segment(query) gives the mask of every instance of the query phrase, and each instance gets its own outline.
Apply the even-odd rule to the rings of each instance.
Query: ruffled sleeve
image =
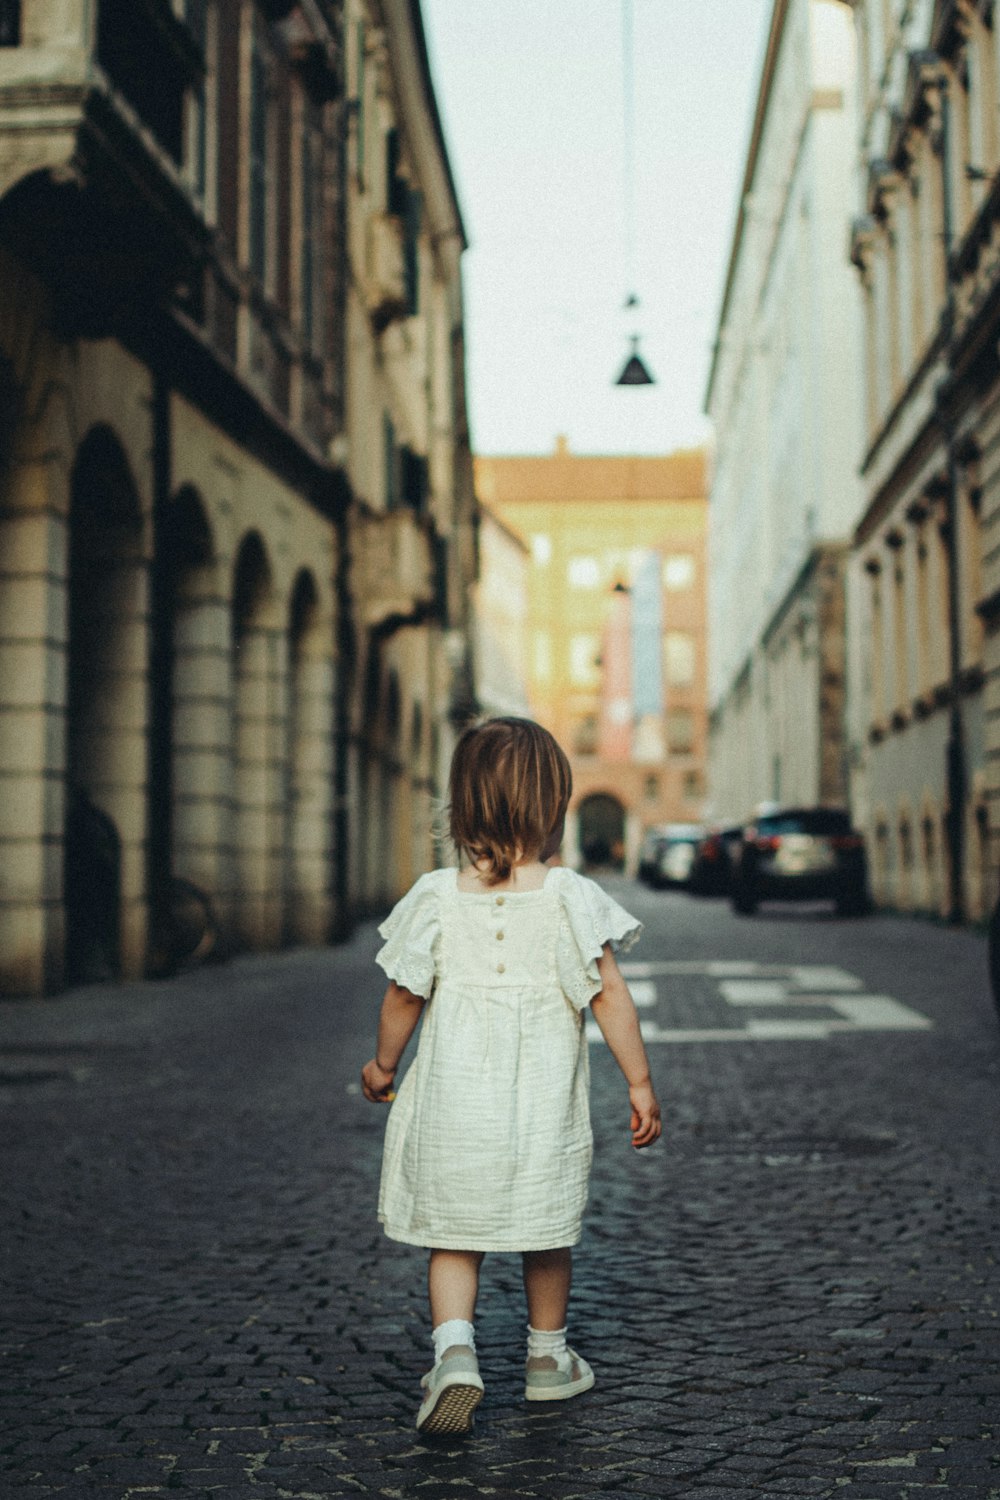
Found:
[[[617,954],[627,952],[642,934],[642,925],[592,881],[567,868],[561,871],[560,888],[561,919],[557,950],[557,969],[560,986],[575,1008],[582,1010],[601,989],[602,985],[597,963],[607,942]]]
[[[394,907],[377,931],[386,942],[376,955],[376,961],[390,978],[416,995],[430,999],[436,978],[440,931],[439,896],[436,878],[442,872],[433,872],[421,877],[410,890]]]

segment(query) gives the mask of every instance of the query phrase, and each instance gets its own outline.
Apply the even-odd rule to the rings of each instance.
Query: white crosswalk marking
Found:
[[[862,981],[856,976],[834,966],[795,966],[789,971],[796,989],[805,990],[835,990],[856,991],[863,988]]]
[[[765,1003],[780,1003],[788,997],[788,986],[777,980],[755,980],[725,980],[719,983],[719,989],[725,1000],[731,1005],[745,1005]]]
[[[866,1030],[895,1030],[928,1029],[933,1025],[929,1019],[891,997],[882,995],[831,996],[830,1003],[854,1028]]]
[[[777,1040],[824,1040],[836,1035],[894,1031],[925,1031],[934,1025],[930,1019],[890,995],[864,993],[861,978],[833,965],[781,965],[747,961],[711,961],[677,960],[626,963],[621,966],[638,1008],[645,1013],[639,1025],[644,1039],[651,1044],[681,1044],[687,1042],[763,1042]],[[742,1025],[675,1027],[665,1024],[670,998],[683,992],[683,980],[706,979],[716,997],[741,1018]],[[602,1041],[600,1029],[588,1019],[586,1033],[589,1041]],[[655,983],[656,978],[671,979],[675,982],[663,988]],[[755,1006],[765,1013],[753,1014]],[[660,1019],[650,1013],[660,1010]]]

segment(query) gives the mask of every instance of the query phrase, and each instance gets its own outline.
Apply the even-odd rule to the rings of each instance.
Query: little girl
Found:
[[[611,951],[631,947],[642,927],[595,884],[567,868],[545,866],[559,848],[572,783],[568,760],[549,732],[524,718],[496,718],[465,730],[456,747],[450,776],[450,831],[465,867],[440,869],[420,878],[379,929],[386,942],[376,958],[391,980],[382,1003],[375,1056],[362,1069],[362,1091],[372,1103],[393,1103],[386,1130],[378,1216],[390,1238],[430,1248],[429,1287],[435,1362],[425,1378],[416,1427],[427,1434],[467,1432],[484,1389],[476,1358],[473,1326],[480,1265],[486,1251],[521,1251],[529,1320],[525,1397],[531,1401],[561,1400],[590,1389],[595,1378],[588,1364],[565,1343],[572,1247],[579,1239],[592,1153],[588,1097],[588,1053],[582,1012],[588,1004],[629,1086],[632,1146],[647,1147],[661,1135],[660,1114],[634,1004]],[[426,1006],[416,1058],[394,1096],[392,1087],[401,1056]]]

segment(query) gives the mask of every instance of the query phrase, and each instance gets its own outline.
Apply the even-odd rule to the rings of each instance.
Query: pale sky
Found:
[[[710,430],[701,406],[772,0],[634,0],[635,285],[628,285],[623,119],[622,0],[422,0],[437,93],[471,247],[464,259],[469,389],[475,451],[482,453],[546,453],[563,432],[575,452],[662,452],[704,441]],[[641,332],[641,353],[658,383],[652,387],[616,388],[613,384],[627,355],[629,332]],[[637,314],[622,310],[630,289],[642,299]]]

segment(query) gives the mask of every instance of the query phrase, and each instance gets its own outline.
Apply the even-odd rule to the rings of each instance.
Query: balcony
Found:
[[[97,19],[97,60],[107,76],[173,162],[179,165],[182,159],[185,94],[201,74],[203,63],[198,32],[204,24],[203,11],[195,5],[188,4],[189,25],[179,20],[166,0],[100,0]]]
[[[358,593],[361,617],[368,628],[382,628],[427,616],[438,603],[438,578],[433,537],[427,524],[408,510],[398,510],[378,516],[368,515],[360,521],[356,538]]]
[[[62,336],[108,336],[141,319],[152,302],[168,299],[183,282],[194,283],[208,234],[182,177],[183,115],[186,93],[201,66],[195,31],[175,16],[167,0],[102,0],[98,13],[96,70],[78,49],[55,50],[56,67],[39,73],[40,46],[13,47],[3,53],[4,69],[0,89],[0,133],[17,146],[0,160],[0,237],[23,261],[36,267],[52,288],[57,327]],[[187,13],[196,21],[198,9],[192,0]]]

